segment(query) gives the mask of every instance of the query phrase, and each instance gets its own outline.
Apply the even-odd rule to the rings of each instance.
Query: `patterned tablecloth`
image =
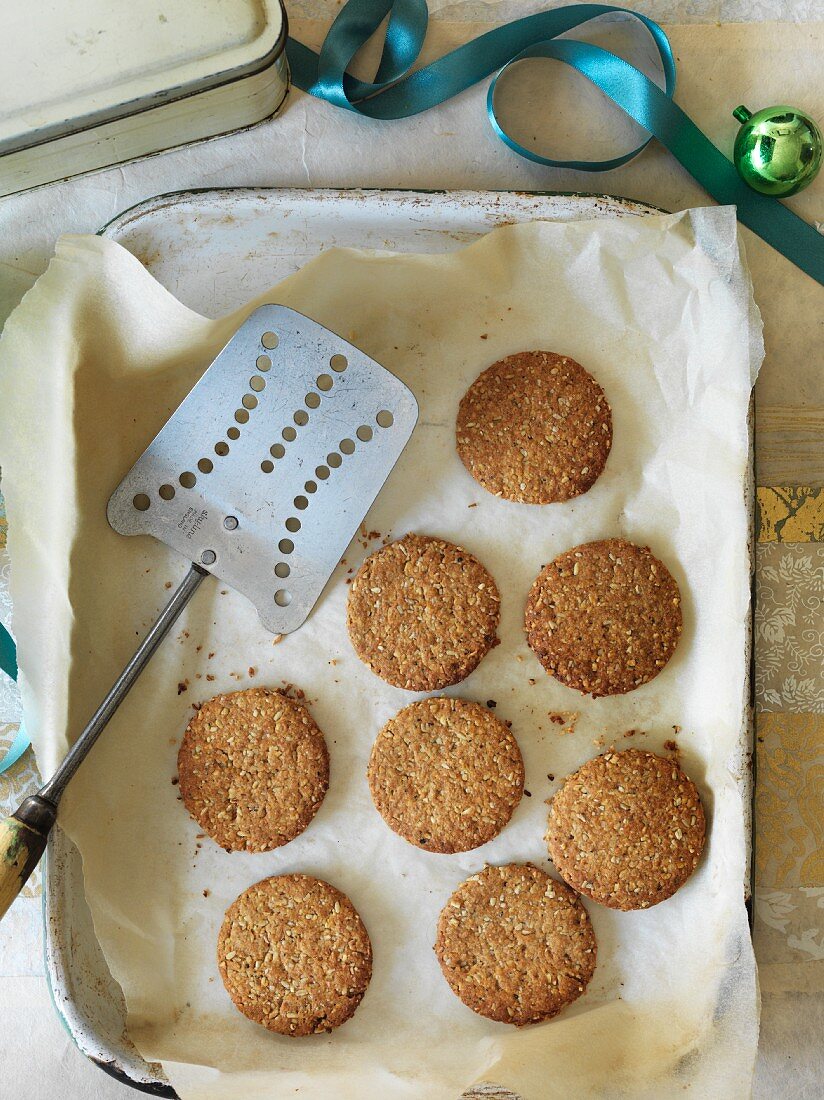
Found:
[[[796,1021],[799,1032],[812,1028],[813,1049],[821,1050],[822,1005],[824,1001],[824,490],[801,487],[759,487],[755,622],[756,776],[755,859],[756,899],[754,937],[764,1004],[763,1040],[779,1044],[782,1037],[769,1031],[773,1020]],[[819,1077],[803,1095],[820,1096],[823,1086]]]

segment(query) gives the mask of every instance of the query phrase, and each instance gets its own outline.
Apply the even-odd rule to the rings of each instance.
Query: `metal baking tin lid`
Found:
[[[0,14],[5,49],[0,74],[0,156],[88,129],[190,96],[266,69],[282,53],[286,36],[285,18],[279,0],[85,0],[80,5],[59,1],[4,0]]]

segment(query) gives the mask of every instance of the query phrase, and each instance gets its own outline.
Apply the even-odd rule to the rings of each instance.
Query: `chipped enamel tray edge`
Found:
[[[130,250],[156,278],[189,307],[212,318],[234,310],[329,247],[359,247],[430,253],[452,251],[504,223],[545,219],[560,220],[634,216],[661,212],[648,205],[615,196],[510,192],[442,192],[270,189],[230,189],[174,193],[150,199],[122,213],[99,232]],[[157,1096],[175,1097],[160,1066],[143,1061],[125,1032],[125,1007],[120,989],[111,977],[95,935],[84,893],[81,858],[58,826],[50,837],[43,898],[47,976],[56,1010],[77,1047],[98,1066],[130,1087]],[[752,749],[752,713],[749,675],[745,693],[738,760],[730,764],[740,786],[747,819],[745,825],[751,849]],[[750,517],[750,575],[754,564],[754,476],[751,409],[749,472],[743,491]],[[485,1096],[512,1096],[484,1087]],[[751,643],[746,656],[749,669],[752,655]],[[749,898],[750,882],[743,885]]]

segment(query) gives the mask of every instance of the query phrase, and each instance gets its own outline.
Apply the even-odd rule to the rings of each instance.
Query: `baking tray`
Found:
[[[291,274],[323,250],[333,247],[358,247],[429,253],[452,251],[503,224],[541,219],[562,220],[640,216],[661,211],[642,203],[614,196],[515,192],[449,192],[230,189],[181,192],[152,198],[122,213],[100,230],[100,234],[125,246],[180,302],[213,319],[233,310]],[[124,998],[110,974],[97,941],[86,901],[80,855],[58,826],[51,834],[43,893],[47,976],[56,1009],[78,1049],[100,1067],[131,1087],[158,1096],[176,1097],[160,1066],[144,1062],[126,1035]],[[752,724],[748,697],[736,771],[745,806],[751,806],[752,788],[751,758]],[[754,495],[751,462],[749,483],[744,487],[751,513]]]

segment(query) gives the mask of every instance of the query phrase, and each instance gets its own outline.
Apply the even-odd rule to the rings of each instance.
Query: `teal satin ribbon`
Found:
[[[0,668],[13,680],[17,680],[17,672],[16,649],[14,641],[8,631],[0,623]],[[10,768],[22,755],[30,745],[30,741],[21,722],[21,724],[11,745],[4,755],[0,760],[0,775]]]
[[[495,28],[417,71],[410,71],[421,51],[427,31],[428,13],[425,0],[348,0],[331,26],[319,54],[291,38],[286,45],[294,85],[337,106],[376,119],[399,119],[421,113],[451,98],[495,72],[486,103],[490,121],[497,135],[519,155],[546,166],[589,171],[603,171],[622,165],[641,152],[651,138],[630,152],[607,161],[562,161],[544,157],[519,144],[503,128],[495,112],[495,85],[510,65],[526,58],[543,57],[560,61],[578,70],[670,151],[712,197],[722,204],[735,204],[739,220],[819,283],[824,283],[824,240],[817,230],[775,199],[760,194],[746,186],[733,165],[672,100],[677,75],[671,46],[661,27],[641,14],[625,9],[601,4],[572,5],[529,16]],[[622,58],[591,44],[556,37],[595,18],[610,13],[622,13],[637,20],[652,35],[663,69],[664,89]],[[361,81],[347,73],[353,58],[389,15],[380,63],[373,82]]]

